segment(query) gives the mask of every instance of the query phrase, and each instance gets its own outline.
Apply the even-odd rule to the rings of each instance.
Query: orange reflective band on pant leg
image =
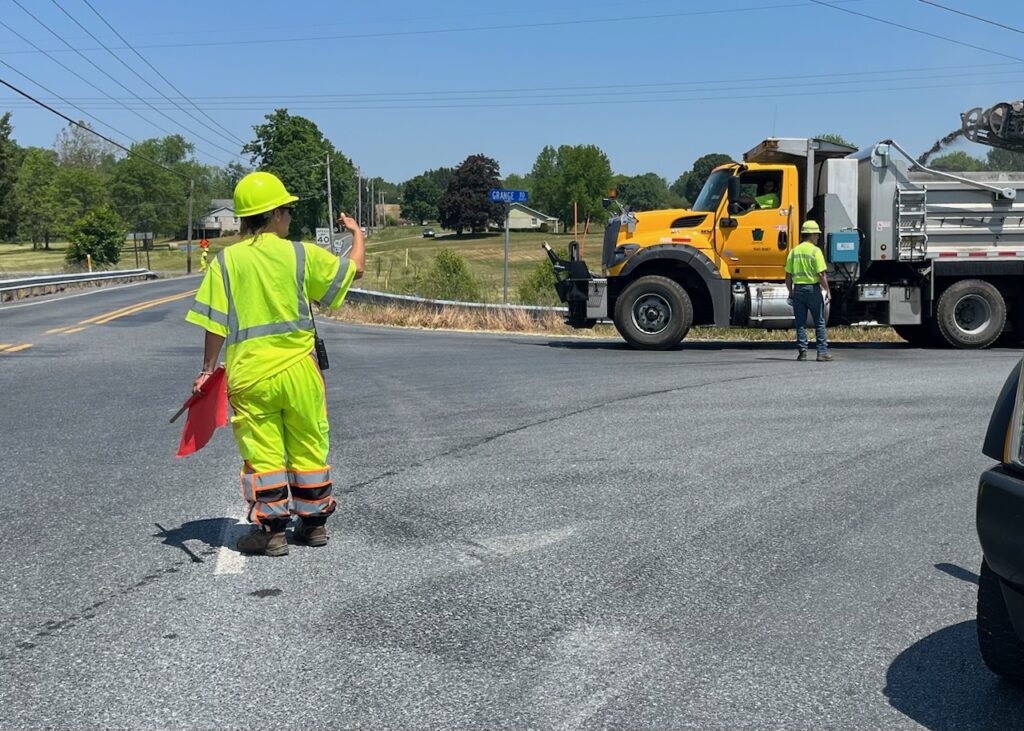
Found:
[[[276,470],[269,472],[247,472],[243,471],[240,475],[243,498],[248,502],[254,502],[266,499],[258,494],[268,490],[279,489],[288,484],[288,473],[284,470]]]

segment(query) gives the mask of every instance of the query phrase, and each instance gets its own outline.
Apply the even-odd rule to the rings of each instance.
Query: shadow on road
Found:
[[[888,668],[884,692],[891,706],[931,731],[973,731],[1021,728],[1024,711],[1024,693],[1000,680],[984,666],[977,644],[976,622],[972,620],[953,625],[927,636],[901,653]]]
[[[240,536],[250,530],[249,526],[233,518],[212,518],[186,522],[177,528],[168,529],[159,524],[155,524],[159,532],[153,536],[162,539],[163,544],[179,548],[194,562],[200,563],[204,560],[190,549],[185,541],[197,541],[205,543],[212,551],[224,546],[233,547]]]

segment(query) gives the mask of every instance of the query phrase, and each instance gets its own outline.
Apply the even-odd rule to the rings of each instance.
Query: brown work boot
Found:
[[[256,530],[240,538],[237,543],[237,548],[240,552],[257,555],[264,555],[274,557],[287,555],[289,551],[285,531],[273,532]]]
[[[319,547],[327,544],[329,537],[325,525],[309,525],[302,523],[294,532],[295,539],[311,547]]]
[[[817,355],[817,361],[822,362],[826,362],[833,361],[833,356],[829,353],[821,353]]]

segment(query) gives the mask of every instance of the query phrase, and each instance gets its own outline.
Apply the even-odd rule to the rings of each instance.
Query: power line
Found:
[[[59,9],[98,42],[117,60],[151,88],[185,114],[212,132],[233,143],[246,144],[219,124],[192,102],[131,45],[95,8],[88,0],[82,0],[106,26],[153,71],[178,94],[187,101],[198,111],[220,128],[220,132],[196,117],[167,96],[112,51],[54,0],[51,0]]]
[[[64,103],[103,126],[114,131],[114,132],[135,142],[138,142],[125,133],[100,119],[43,85],[12,66],[0,58],[0,64],[49,93]],[[27,97],[37,103],[41,103],[34,99]],[[20,90],[14,89],[20,93]]]
[[[97,91],[126,111],[130,112],[145,122],[154,126],[169,135],[173,133],[148,119],[136,110],[106,92],[101,88],[53,56],[49,52],[39,49],[48,58],[59,66]],[[129,135],[100,120],[93,115],[29,77],[6,62],[0,61],[4,66],[48,92],[56,98],[92,119],[134,142],[138,142]],[[2,21],[0,21],[0,27],[4,28],[20,39],[36,48],[39,47]],[[219,158],[211,155],[212,159],[222,162]]]
[[[314,109],[322,111],[340,109],[367,110],[422,110],[445,109],[566,106],[584,106],[608,103],[603,93],[573,95],[559,94],[552,99],[540,98],[535,94],[529,97],[518,97],[511,99],[506,93],[492,96],[439,98],[418,100],[400,99],[373,100],[367,99],[355,102],[349,98],[338,98],[327,100],[313,98],[288,104],[293,109]],[[1024,70],[986,73],[983,81],[968,81],[953,85],[948,80],[957,76],[971,78],[981,74],[958,74],[923,77],[895,77],[883,80],[863,79],[840,81],[821,81],[803,84],[790,84],[787,89],[812,88],[827,85],[829,90],[818,89],[802,93],[783,91],[754,96],[785,97],[812,94],[845,93],[849,94],[942,88],[989,86],[1001,83],[1012,83],[1020,80]],[[642,96],[652,94],[656,91],[620,92],[620,96],[629,95],[633,104],[719,100],[732,98],[719,96],[691,96],[713,92],[755,91],[764,89],[764,85],[717,86],[713,89],[679,89],[675,95]],[[911,86],[880,86],[879,83],[912,82],[928,81],[935,79],[944,79],[942,84],[918,84]],[[247,105],[225,106],[221,110],[246,111],[262,108],[254,104]],[[835,87],[871,83],[870,89],[847,88],[840,90]],[[992,80],[994,73],[1014,75],[1011,79]],[[493,99],[509,100],[508,103],[486,103]],[[569,96],[580,96],[584,99],[565,100]],[[455,103],[465,101],[481,103]]]
[[[933,38],[942,40],[962,46],[981,51],[1024,63],[1024,58],[1019,57],[993,50],[985,47],[974,45],[969,43],[901,24],[896,22],[844,8],[819,0],[809,0],[814,4],[857,16]]]
[[[0,83],[22,96],[65,120],[69,123],[82,129],[100,138],[130,155],[168,171],[186,180],[191,180],[188,176],[174,169],[133,151],[129,148],[77,121],[39,100],[0,77]],[[4,65],[9,67],[5,62],[0,61]],[[38,86],[45,89],[42,85]]]
[[[24,12],[84,60],[109,79],[135,98],[141,100],[132,90],[99,66],[83,53],[72,46],[50,27],[27,9],[19,0],[10,0]],[[181,127],[194,136],[231,155],[237,157],[237,153],[233,152],[214,143],[191,130],[159,109],[149,105],[151,109],[175,124]],[[142,117],[146,121],[169,135],[173,133]],[[209,156],[223,163],[224,161],[211,155]]]
[[[920,2],[966,17],[1021,34],[1024,34],[1024,30],[1011,26],[1007,25],[978,16],[928,0],[920,0]]]
[[[221,47],[259,44],[259,45],[312,42],[334,40],[351,40],[417,36],[457,33],[474,33],[503,30],[546,28],[655,20],[665,20],[674,18],[703,16],[806,7],[817,0],[757,5],[733,8],[592,19],[583,19],[455,28],[429,29],[406,31],[393,31],[374,33],[296,37],[276,37],[263,39],[206,41],[202,42],[158,44],[140,44],[136,48],[149,49],[199,47]],[[836,0],[836,2],[859,2],[862,0]],[[100,48],[83,48],[78,50],[103,50]],[[13,51],[0,53],[4,55],[21,52]]]
[[[727,79],[692,81],[654,82],[631,85],[615,93],[620,96],[635,96],[656,91],[694,93],[704,91],[699,88],[671,88],[713,86],[715,91],[757,89],[764,88],[760,81],[789,82],[786,88],[845,85],[885,82],[981,77],[989,79],[995,76],[1017,75],[1023,72],[1017,64],[1006,64],[1003,70],[992,70],[992,66],[965,67],[961,65],[908,68],[896,72],[886,70],[781,76],[751,77],[738,86]],[[277,103],[315,102],[322,103],[370,103],[375,101],[384,104],[404,102],[419,103],[498,99],[515,99],[527,93],[531,99],[541,94],[555,94],[560,98],[606,96],[608,84],[595,86],[578,85],[570,87],[531,87],[453,90],[294,95],[256,97],[249,95],[210,97],[203,98],[229,105],[231,109],[263,109],[267,100]],[[99,101],[94,97],[75,98],[79,103],[91,103]],[[236,104],[237,99],[249,102],[243,107]]]

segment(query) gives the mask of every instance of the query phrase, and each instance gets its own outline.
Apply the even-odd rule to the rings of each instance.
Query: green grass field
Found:
[[[402,227],[375,234],[367,240],[366,272],[359,286],[369,289],[414,294],[416,277],[430,269],[435,253],[446,248],[456,252],[465,259],[473,275],[481,285],[482,300],[496,304],[503,299],[504,232],[458,236],[446,232],[433,239],[423,239],[419,226],[412,230]],[[517,303],[517,289],[538,263],[548,259],[540,246],[545,240],[555,248],[565,248],[571,239],[571,235],[529,232],[512,232],[510,236],[509,255],[509,300]],[[600,237],[588,236],[583,253],[594,256],[600,245]]]
[[[86,271],[85,265],[69,264],[64,259],[67,242],[51,242],[51,250],[33,250],[31,244],[14,244],[0,243],[0,279],[26,275]],[[164,276],[180,276],[187,272],[187,255],[184,242],[157,241],[154,250],[147,253],[143,251],[138,252],[138,266],[149,269]],[[136,267],[136,255],[129,243],[122,251],[121,260],[116,266],[94,268],[127,269]],[[222,239],[211,239],[211,256],[225,246],[238,241],[238,237],[226,237]],[[192,271],[198,271],[199,263],[198,239],[192,254]]]

